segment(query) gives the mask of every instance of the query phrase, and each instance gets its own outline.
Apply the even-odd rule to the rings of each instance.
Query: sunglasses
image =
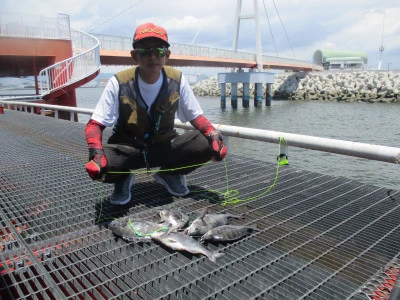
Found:
[[[157,58],[164,57],[166,54],[167,48],[163,47],[158,47],[160,48],[137,48],[136,50],[139,56],[142,57],[149,57],[151,54],[152,52]]]

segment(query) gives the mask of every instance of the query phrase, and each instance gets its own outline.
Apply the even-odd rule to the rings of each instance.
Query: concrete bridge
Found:
[[[168,64],[172,66],[181,67],[191,66],[195,67],[226,68],[243,68],[256,69],[257,65],[256,54],[237,51],[185,44],[171,43],[171,55]],[[100,60],[102,65],[131,65],[133,62],[129,52],[132,50],[132,37],[123,37],[97,34],[93,34],[100,41]],[[317,65],[304,61],[292,59],[262,55],[262,61],[263,69],[273,69],[288,70],[303,71],[322,70],[322,66]]]

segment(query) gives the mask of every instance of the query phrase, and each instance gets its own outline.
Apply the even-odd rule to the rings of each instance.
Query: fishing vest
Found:
[[[175,113],[178,107],[181,77],[181,71],[166,66],[162,69],[163,75],[163,81],[161,89],[156,99],[150,109],[150,114],[148,114],[148,108],[139,91],[138,80],[139,67],[135,67],[130,69],[119,72],[115,75],[119,84],[119,94],[118,98],[119,104],[119,117],[113,129],[113,133],[107,143],[114,144],[130,144],[137,148],[143,149],[144,147],[166,142],[171,140],[178,135],[174,128]]]

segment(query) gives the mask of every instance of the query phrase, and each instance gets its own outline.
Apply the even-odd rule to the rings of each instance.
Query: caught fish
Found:
[[[161,232],[157,232],[153,234],[152,233],[151,238],[168,247],[174,250],[181,251],[186,251],[195,254],[201,254],[207,256],[211,261],[216,262],[217,258],[221,257],[224,255],[223,253],[213,252],[201,244],[193,238],[182,233],[176,232],[172,232],[168,234]]]
[[[126,216],[128,217],[123,217],[112,221],[107,227],[116,235],[121,237],[126,240],[130,241],[134,241],[143,238],[150,238],[150,235],[156,232],[162,231],[163,233],[169,229],[163,224],[157,223],[146,220],[136,219],[131,216]]]
[[[201,243],[203,241],[214,241],[216,242],[231,241],[239,239],[244,236],[252,232],[253,231],[261,231],[257,227],[251,226],[229,225],[223,225],[212,229],[203,235],[200,239]]]
[[[171,225],[167,232],[168,233],[181,229],[187,226],[189,219],[189,217],[181,212],[176,210],[161,210],[159,213],[161,220]]]
[[[203,211],[201,215],[192,222],[188,228],[184,230],[184,233],[191,236],[201,236],[212,229],[223,225],[227,225],[228,219],[233,218],[244,218],[244,215],[224,214],[207,214],[207,211]]]

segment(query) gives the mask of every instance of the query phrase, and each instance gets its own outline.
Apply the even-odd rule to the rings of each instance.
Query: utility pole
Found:
[[[384,12],[383,19],[383,26],[382,30],[381,45],[379,49],[380,53],[380,57],[379,61],[378,70],[382,69],[381,68],[382,62],[382,54],[384,50],[383,42],[384,26],[385,13]]]
[[[243,19],[255,19],[256,46],[256,59],[258,71],[261,71],[263,67],[262,57],[261,42],[260,25],[258,9],[258,0],[254,0],[253,10],[253,14],[245,15],[241,15],[242,4],[242,0],[238,0],[237,3],[236,13],[235,20],[235,26],[233,44],[232,50],[237,52],[238,39],[239,35],[240,21]]]

